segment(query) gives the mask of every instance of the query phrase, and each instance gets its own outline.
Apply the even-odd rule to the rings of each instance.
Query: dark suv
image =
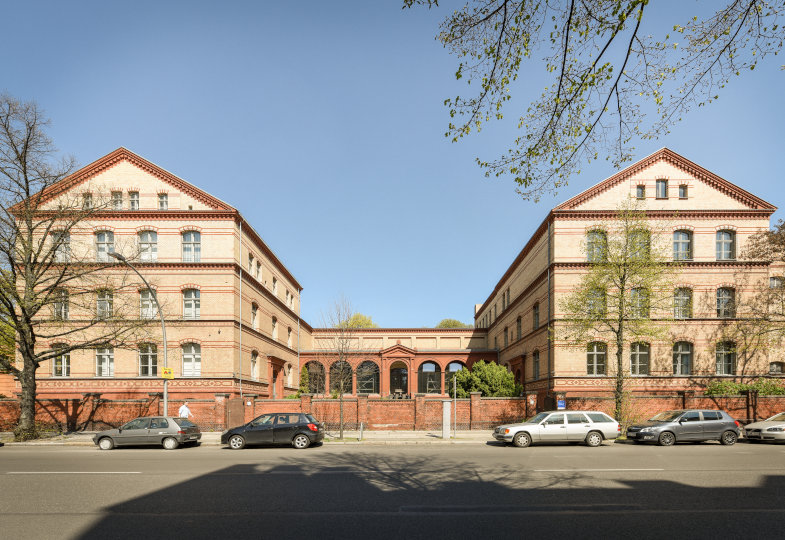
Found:
[[[304,449],[314,443],[321,442],[324,437],[324,428],[311,414],[295,413],[271,413],[261,415],[248,423],[228,430],[221,434],[221,444],[228,444],[231,449],[240,449],[249,444],[272,445],[290,444],[298,449]]]
[[[738,439],[740,435],[740,424],[723,411],[713,410],[693,409],[689,410],[674,410],[660,413],[643,423],[628,427],[626,434],[627,439],[637,443],[648,442],[656,442],[662,446],[672,445],[676,442],[689,441],[697,442],[711,440],[718,440],[724,445],[733,445]]]

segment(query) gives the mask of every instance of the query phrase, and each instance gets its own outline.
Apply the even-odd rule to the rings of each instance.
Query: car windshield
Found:
[[[663,422],[672,421],[682,415],[684,411],[667,411],[658,414],[651,418],[650,421]]]
[[[527,421],[529,423],[538,423],[542,421],[547,417],[549,413],[541,412],[536,415]]]
[[[768,421],[776,421],[785,422],[785,412],[776,415],[768,419]]]

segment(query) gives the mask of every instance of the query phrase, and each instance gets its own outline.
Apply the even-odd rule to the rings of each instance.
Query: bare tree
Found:
[[[99,194],[67,192],[59,183],[76,169],[74,158],[56,159],[56,151],[45,131],[49,123],[35,103],[20,101],[4,93],[0,97],[0,277],[0,315],[2,322],[15,335],[16,357],[0,357],[0,365],[19,379],[21,386],[21,414],[15,433],[18,440],[35,438],[36,371],[45,363],[61,361],[73,351],[107,347],[121,347],[135,340],[136,330],[143,325],[125,270],[116,266],[107,254],[118,247],[107,241],[97,248],[93,243],[93,231],[85,223],[100,215],[110,203]]]
[[[563,316],[555,333],[555,339],[564,340],[572,347],[583,347],[587,354],[587,371],[591,374],[604,375],[615,372],[614,398],[616,419],[622,419],[625,406],[625,380],[630,371],[624,364],[625,345],[640,345],[666,336],[669,325],[662,323],[673,319],[673,284],[677,267],[668,256],[667,244],[663,240],[664,234],[647,219],[645,212],[631,202],[622,205],[610,223],[600,223],[589,232],[585,248],[588,262],[580,281],[560,303]],[[606,361],[608,353],[605,342],[611,342],[615,349],[615,366],[607,366]],[[650,349],[644,352],[650,357]]]
[[[519,132],[505,153],[493,160],[477,159],[486,176],[512,175],[521,196],[536,200],[544,193],[557,191],[584,162],[607,156],[616,168],[633,157],[632,139],[653,139],[665,134],[692,108],[713,102],[732,78],[755,68],[768,54],[777,54],[782,46],[785,28],[778,19],[784,8],[782,0],[729,0],[709,6],[710,13],[685,21],[674,20],[663,28],[651,28],[657,18],[648,17],[661,5],[647,0],[595,0],[590,2],[571,0],[468,0],[465,6],[446,16],[437,39],[460,60],[454,77],[465,80],[474,93],[445,100],[451,119],[446,135],[454,141],[481,129],[483,123],[504,118],[505,107],[519,89],[535,84],[539,93],[541,74],[548,78],[544,91],[519,114],[514,115]],[[404,7],[420,4],[438,6],[438,0],[403,0]],[[536,72],[526,71],[526,61],[537,62],[542,50],[545,63],[533,66]],[[653,109],[652,122],[645,114]]]

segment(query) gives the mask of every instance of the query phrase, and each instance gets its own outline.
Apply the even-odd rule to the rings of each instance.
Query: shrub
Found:
[[[471,371],[465,368],[456,373],[457,397],[462,398],[469,397],[469,393],[479,391],[484,397],[513,397],[521,395],[523,389],[521,385],[515,383],[513,374],[503,366],[492,362],[479,361],[473,365]]]
[[[777,380],[768,378],[759,378],[749,383],[739,383],[731,381],[720,381],[718,380],[712,381],[706,386],[705,394],[712,396],[720,396],[737,395],[750,390],[756,391],[760,395],[785,395],[785,385],[781,382]]]

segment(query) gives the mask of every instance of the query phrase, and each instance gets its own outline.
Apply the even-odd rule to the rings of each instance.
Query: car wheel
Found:
[[[307,436],[303,434],[299,434],[293,438],[292,443],[293,447],[297,449],[303,449],[307,448],[310,444],[310,440]]]
[[[593,431],[586,436],[585,443],[590,447],[597,447],[601,445],[603,441],[602,435],[599,432]]]
[[[525,432],[520,432],[514,436],[513,441],[513,445],[520,448],[524,448],[530,446],[531,442],[531,438],[529,434]]]
[[[174,438],[172,437],[168,437],[163,440],[163,445],[164,449],[168,450],[172,450],[176,449],[179,445],[178,441]]]
[[[729,430],[723,433],[720,439],[721,445],[732,445],[736,443],[738,439],[738,435],[734,432]]]
[[[669,446],[673,445],[676,441],[675,435],[671,432],[666,431],[666,432],[661,433],[658,439],[658,444],[661,446]]]
[[[108,437],[103,437],[105,438],[100,439],[98,443],[99,448],[102,450],[110,450],[114,448],[114,443],[112,439]]]
[[[236,450],[244,448],[245,444],[245,438],[239,435],[234,435],[229,438],[228,443],[230,448]]]

